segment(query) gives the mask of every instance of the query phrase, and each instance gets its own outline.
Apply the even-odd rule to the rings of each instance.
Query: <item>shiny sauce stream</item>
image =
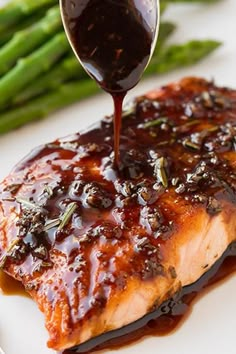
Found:
[[[124,0],[115,1],[107,0],[88,0],[84,1],[78,0],[62,0],[62,7],[65,27],[71,43],[76,54],[85,69],[92,78],[94,78],[101,88],[112,95],[114,103],[114,158],[115,166],[119,167],[119,148],[122,108],[123,102],[127,92],[137,84],[150,59],[153,45],[155,44],[156,31],[158,20],[158,11],[154,10],[157,5],[156,1],[150,0],[146,1]]]

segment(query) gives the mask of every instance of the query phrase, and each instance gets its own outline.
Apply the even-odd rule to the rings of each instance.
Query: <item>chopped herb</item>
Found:
[[[143,124],[143,128],[145,129],[156,126],[160,126],[161,124],[166,123],[168,122],[168,118],[162,117],[163,118],[159,118],[155,120],[153,120]]]
[[[171,182],[173,186],[177,186],[177,185],[179,182],[179,177],[173,177],[171,181]]]
[[[175,190],[175,191],[177,194],[181,194],[185,192],[186,190],[186,188],[184,184],[182,182]]]
[[[160,157],[162,158],[157,159],[155,163],[155,168],[154,172],[156,175],[158,179],[166,189],[168,186],[168,180],[166,171],[165,167],[166,163],[166,159],[164,157]]]
[[[215,215],[221,212],[222,210],[222,208],[220,202],[215,198],[211,196],[208,201],[207,208],[207,212],[211,215]]]
[[[45,185],[44,190],[44,192],[46,192],[50,198],[53,194],[53,191],[51,187],[49,185]]]
[[[35,256],[39,259],[41,259],[45,261],[48,259],[48,251],[46,247],[42,244],[38,246],[39,247],[34,248],[32,252],[33,256]]]
[[[185,140],[183,143],[184,146],[191,149],[195,150],[199,150],[201,149],[199,145],[194,143],[193,142],[189,140]]]
[[[41,267],[46,268],[52,267],[52,263],[51,262],[47,262],[43,261],[40,265]]]
[[[132,107],[128,107],[124,112],[123,110],[122,117],[124,118],[130,115],[135,113],[135,106],[130,106]]]
[[[53,263],[44,261],[41,262],[37,264],[36,265],[33,270],[33,273],[39,273],[37,272],[42,273],[44,270],[44,268],[49,268],[53,267]]]
[[[41,209],[41,207],[40,206],[25,199],[18,197],[17,196],[16,201],[25,207],[31,209]]]
[[[169,144],[170,142],[166,140],[166,141],[159,142],[157,145],[158,146],[164,146]]]
[[[9,247],[8,248],[5,254],[5,256],[4,254],[0,260],[0,269],[1,271],[4,267],[8,256],[9,257],[10,256],[12,251],[16,245],[20,242],[20,238],[16,238],[18,239],[13,240]]]
[[[174,132],[179,133],[184,133],[188,131],[189,129],[190,128],[195,125],[197,125],[201,122],[198,120],[192,120],[190,121],[185,123],[185,124],[178,126],[174,127],[173,130]]]
[[[190,121],[184,124],[183,126],[187,126],[188,127],[199,124],[201,122],[198,120],[193,120],[191,121]]]
[[[71,219],[73,214],[77,208],[77,204],[74,202],[73,202],[69,204],[65,212],[60,219],[60,224],[58,228],[59,232],[60,231],[69,223]]]
[[[44,231],[48,231],[53,228],[58,226],[59,224],[60,226],[61,220],[59,218],[52,220],[48,221],[44,227]]]
[[[186,105],[185,110],[185,115],[190,118],[194,116],[195,114],[196,112],[197,114],[197,108],[196,104],[192,103],[190,103]]]
[[[9,197],[7,198],[3,198],[2,201],[12,202],[16,200],[15,199],[14,197]]]
[[[205,108],[213,108],[214,103],[212,97],[209,93],[210,92],[204,91],[201,95],[202,101]]]
[[[218,128],[220,127],[215,126],[211,126],[213,127],[206,129],[208,133],[209,132],[215,132],[220,129]]]
[[[3,191],[5,191],[3,192],[7,191],[14,194],[15,193],[18,191],[21,186],[21,184],[12,184],[7,186],[6,186]]]

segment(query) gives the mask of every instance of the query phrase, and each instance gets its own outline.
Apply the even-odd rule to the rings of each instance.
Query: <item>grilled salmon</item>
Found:
[[[0,267],[10,275],[21,282],[44,314],[49,337],[48,346],[56,350],[62,350],[80,345],[93,338],[108,332],[117,330],[139,319],[158,308],[182,288],[195,282],[219,260],[229,245],[236,241],[236,91],[217,87],[211,82],[196,78],[186,78],[178,82],[162,87],[134,100],[123,114],[120,151],[121,164],[118,171],[114,166],[112,117],[107,117],[87,131],[39,147],[17,165],[7,178],[0,184]]]

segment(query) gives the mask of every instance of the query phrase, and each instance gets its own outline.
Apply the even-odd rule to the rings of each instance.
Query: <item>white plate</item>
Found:
[[[235,277],[232,278],[206,295],[195,305],[192,313],[179,330],[170,336],[148,338],[135,345],[118,350],[119,354],[137,353],[156,354],[160,353],[169,354],[204,354],[209,353],[220,354],[224,353],[231,354],[236,354],[235,334],[236,324],[236,303],[235,299],[236,289]],[[165,83],[187,75],[197,75],[215,79],[218,84],[231,86],[236,88],[236,73],[235,69],[236,55],[236,43],[235,39],[236,27],[235,17],[236,11],[236,0],[224,0],[213,6],[195,5],[181,5],[173,6],[168,12],[166,17],[179,23],[179,28],[173,39],[174,42],[180,42],[192,38],[213,38],[220,39],[226,44],[210,57],[196,66],[174,72],[170,74],[143,82],[129,95],[132,96],[141,93]],[[43,121],[28,126],[0,138],[0,179],[5,176],[16,162],[35,146],[61,136],[71,133],[87,126],[112,110],[111,99],[102,93],[99,97],[90,99],[60,112]],[[19,297],[8,297],[0,295],[0,346],[4,349],[6,354],[53,354],[46,346],[47,334],[44,329],[43,318],[36,306],[31,300]],[[0,5],[6,1],[0,0]]]

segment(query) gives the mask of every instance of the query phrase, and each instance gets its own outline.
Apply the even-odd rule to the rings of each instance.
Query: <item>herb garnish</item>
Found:
[[[8,248],[5,254],[5,256],[4,254],[0,260],[0,269],[1,271],[4,267],[8,256],[9,257],[11,254],[11,252],[14,248],[20,241],[20,238],[16,238],[18,239],[13,240],[9,247]]]
[[[126,110],[122,112],[122,118],[124,118],[130,115],[135,113],[135,107],[136,106],[132,105],[131,106],[126,109]]]
[[[160,117],[162,118],[159,118],[155,120],[153,120],[143,124],[143,128],[145,129],[156,126],[159,126],[164,123],[167,123],[168,119],[169,118],[164,117]]]
[[[166,164],[166,159],[163,157],[159,158],[158,158],[155,163],[154,172],[156,175],[158,179],[166,189],[168,186],[168,180],[167,173],[165,168]]]
[[[53,194],[53,191],[51,187],[49,185],[45,185],[44,190],[44,192],[46,192],[50,198]]]
[[[179,133],[184,133],[188,131],[192,126],[197,125],[201,122],[200,121],[196,119],[194,120],[192,120],[185,123],[179,126],[174,127],[173,130],[174,132]]]
[[[60,226],[61,221],[58,217],[57,219],[55,219],[48,221],[44,227],[44,231],[48,231],[53,228],[58,226],[59,224]]]
[[[20,197],[18,197],[17,196],[16,201],[25,207],[31,209],[40,209],[42,208],[38,205],[34,203],[29,201],[29,200],[24,199]]]
[[[207,132],[215,132],[220,129],[218,128],[220,127],[215,126],[213,126],[211,127],[206,129]]]
[[[195,150],[199,150],[201,149],[199,145],[194,143],[195,142],[193,142],[189,140],[185,140],[183,143],[184,146],[191,149]]]
[[[58,231],[60,231],[69,223],[71,218],[73,214],[77,208],[77,203],[73,202],[69,204],[65,212],[60,219],[60,224],[58,228]]]

